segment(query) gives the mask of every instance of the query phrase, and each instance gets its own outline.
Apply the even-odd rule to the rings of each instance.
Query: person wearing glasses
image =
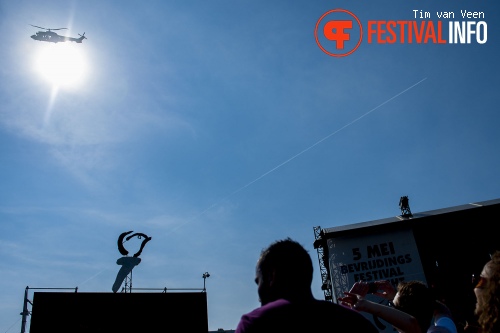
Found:
[[[404,281],[399,283],[396,290],[388,280],[381,280],[370,283],[362,281],[355,283],[349,292],[344,292],[345,297],[339,298],[342,304],[357,310],[369,313],[391,324],[399,333],[457,333],[456,326],[451,317],[451,313],[447,307],[442,303],[435,300],[430,289],[421,281]],[[371,293],[389,301],[388,305],[381,304],[365,299],[366,293]]]
[[[473,276],[474,290],[477,302],[474,314],[478,317],[479,333],[500,333],[500,251],[495,251],[491,257],[491,260],[486,263],[480,275],[478,276]]]

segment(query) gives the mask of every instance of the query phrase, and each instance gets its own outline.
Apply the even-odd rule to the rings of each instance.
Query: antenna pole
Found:
[[[204,281],[203,290],[205,293],[206,291],[206,279],[211,276],[210,275],[208,272],[204,272],[206,273],[203,273],[202,277]]]

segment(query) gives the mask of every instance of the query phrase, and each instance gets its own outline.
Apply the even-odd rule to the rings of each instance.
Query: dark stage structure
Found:
[[[37,333],[50,332],[54,333],[79,332],[114,332],[129,333],[166,331],[164,332],[183,330],[195,333],[206,333],[208,329],[208,322],[206,280],[210,275],[207,271],[203,275],[203,289],[195,288],[172,289],[162,288],[132,288],[132,270],[142,262],[139,257],[145,246],[152,238],[143,233],[127,231],[120,234],[117,241],[119,253],[123,256],[115,262],[121,267],[112,286],[112,293],[100,292],[78,292],[77,286],[73,292],[67,292],[72,288],[34,288],[26,287],[23,306],[21,332],[25,332],[29,316],[31,316],[30,327],[30,333]],[[129,252],[124,245],[127,241],[136,238],[142,241],[139,248],[133,256],[129,256]],[[36,290],[33,294],[33,301],[29,300],[29,289]]]
[[[325,299],[334,302],[357,281],[389,280],[395,285],[402,280],[422,280],[435,291],[436,298],[448,305],[458,326],[472,320],[474,307],[476,302],[471,281],[472,274],[478,274],[493,252],[500,249],[500,242],[494,229],[500,215],[500,199],[496,199],[418,213],[411,213],[409,206],[405,207],[400,203],[402,214],[398,216],[377,220],[329,228],[314,227],[315,239],[314,245],[318,255]],[[392,332],[393,328],[378,321],[379,330]],[[406,196],[404,204],[408,204]]]
[[[206,292],[167,292],[105,293],[83,292],[34,292],[30,331],[34,333],[51,332],[56,333],[77,332],[119,332],[123,333],[152,332],[164,331],[171,332],[183,330],[195,333],[206,333],[208,328],[207,301]]]

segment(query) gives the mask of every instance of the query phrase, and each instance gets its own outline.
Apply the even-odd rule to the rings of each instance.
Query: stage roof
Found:
[[[369,221],[334,227],[326,228],[322,229],[322,236],[328,238],[328,234],[337,234],[343,232],[343,231],[350,232],[357,229],[362,229],[374,227],[391,225],[392,226],[407,224],[409,222],[418,222],[419,219],[423,219],[440,215],[451,214],[458,212],[484,208],[485,207],[500,206],[500,199],[496,199],[471,203],[450,207],[427,211],[417,213],[413,213],[413,216],[409,218],[400,216],[396,216],[387,218]]]

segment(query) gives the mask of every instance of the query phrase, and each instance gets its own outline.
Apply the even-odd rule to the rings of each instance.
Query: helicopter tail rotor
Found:
[[[82,36],[82,34],[77,34],[81,37],[77,39],[72,39],[72,41],[74,41],[78,43],[82,43],[83,39],[87,39],[87,37],[85,37],[85,31]]]

